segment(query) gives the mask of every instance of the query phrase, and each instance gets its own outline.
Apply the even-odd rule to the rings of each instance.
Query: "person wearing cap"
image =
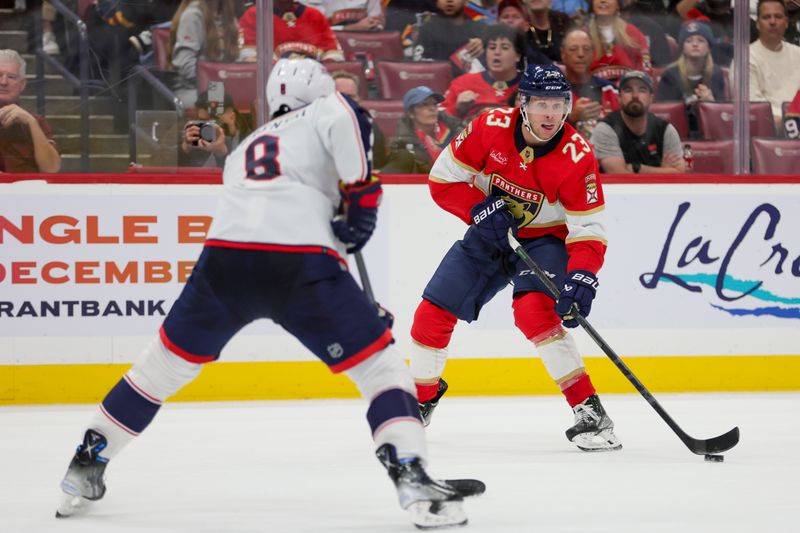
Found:
[[[656,101],[668,101],[679,100],[691,105],[697,101],[706,102],[729,100],[725,76],[721,68],[715,64],[712,54],[715,40],[709,24],[698,20],[689,20],[682,25],[679,35],[680,57],[663,72],[656,94]]]
[[[783,102],[790,102],[800,87],[800,47],[786,42],[784,36],[788,26],[788,20],[786,6],[781,0],[760,0],[757,9],[758,16],[757,23],[759,33],[758,40],[750,45],[749,68],[749,92],[751,101],[765,101],[770,103],[776,126],[781,127]]]
[[[459,120],[438,109],[438,105],[444,101],[444,97],[426,86],[418,86],[408,91],[403,97],[404,116],[399,119],[395,138],[391,144],[387,164],[382,171],[386,173],[428,173],[434,161],[451,140],[460,132],[461,124]]]
[[[680,139],[676,129],[670,124],[648,111],[653,99],[653,84],[649,75],[641,71],[630,71],[621,76],[619,88],[621,109],[611,113],[593,129],[591,140],[602,171],[608,173],[678,173],[685,172],[685,163],[683,159]]]
[[[530,21],[527,11],[520,0],[501,0],[498,5],[498,21],[513,27],[522,33],[527,32],[530,28]]]
[[[195,167],[223,167],[228,154],[253,130],[251,118],[239,112],[236,108],[230,94],[225,93],[221,102],[209,98],[209,91],[204,91],[199,95],[195,104],[197,120],[191,120],[186,123],[183,130],[183,137],[179,152],[179,165]],[[214,138],[210,141],[201,137],[201,128],[204,123],[212,124],[214,132]]]
[[[483,38],[487,71],[463,74],[452,81],[445,95],[443,106],[446,112],[461,119],[467,119],[488,107],[504,106],[518,86],[521,76],[520,69],[522,64],[523,44],[522,34],[512,27],[503,23],[496,23],[488,26]]]

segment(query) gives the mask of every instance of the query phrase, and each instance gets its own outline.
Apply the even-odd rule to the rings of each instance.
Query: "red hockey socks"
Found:
[[[584,372],[578,375],[571,377],[560,384],[561,389],[568,403],[572,407],[581,403],[596,393],[595,389],[592,384],[589,375]]]

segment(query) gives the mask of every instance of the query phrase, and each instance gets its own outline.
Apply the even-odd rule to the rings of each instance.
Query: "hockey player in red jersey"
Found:
[[[191,276],[164,321],[156,339],[103,400],[87,428],[61,483],[63,495],[56,517],[69,516],[105,494],[104,472],[109,461],[149,425],[165,400],[194,379],[204,364],[217,360],[223,347],[242,327],[259,318],[270,318],[290,333],[336,373],[345,372],[369,402],[367,416],[378,456],[396,487],[400,503],[418,527],[429,528],[462,525],[467,521],[461,501],[464,496],[479,494],[485,487],[477,480],[433,481],[424,470],[427,453],[423,426],[409,370],[392,344],[391,324],[379,314],[346,269],[345,254],[357,252],[373,234],[382,193],[381,184],[371,173],[371,127],[367,112],[350,99],[334,91],[334,82],[322,65],[310,59],[282,59],[274,66],[267,85],[267,98],[273,117],[239,145],[226,160],[220,199],[205,246]]]
[[[534,344],[550,376],[556,381],[574,412],[575,424],[566,431],[568,439],[585,451],[616,450],[621,448],[611,421],[600,402],[572,336],[561,326],[576,327],[578,321],[568,316],[573,303],[577,303],[583,316],[588,315],[598,284],[596,275],[603,263],[606,243],[601,215],[605,206],[596,158],[587,140],[565,121],[571,110],[571,87],[557,66],[529,65],[519,85],[520,107],[492,109],[473,120],[437,159],[429,175],[430,192],[438,205],[470,225],[465,236],[451,247],[426,287],[413,319],[411,370],[416,382],[421,411],[426,424],[448,386],[441,376],[446,362],[448,346],[456,321],[476,321],[482,307],[511,281],[514,287],[512,307],[516,326]],[[538,279],[519,261],[508,245],[507,233],[512,230],[528,253],[562,288],[558,302],[554,302]]]

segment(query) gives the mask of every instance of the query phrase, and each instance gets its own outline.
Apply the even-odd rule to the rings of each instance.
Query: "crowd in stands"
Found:
[[[573,108],[567,120],[593,143],[605,172],[685,172],[687,144],[708,140],[709,106],[732,101],[733,13],[731,0],[366,0],[273,0],[273,39],[270,43],[275,57],[308,56],[323,62],[335,76],[338,90],[357,99],[376,116],[377,136],[374,166],[387,172],[426,173],[438,153],[473,118],[490,107],[515,105],[517,84],[525,64],[556,63],[573,86]],[[222,166],[227,154],[254,128],[255,78],[258,42],[255,4],[241,0],[72,0],[88,25],[93,57],[103,79],[125,79],[133,65],[145,64],[158,73],[182,102],[187,115],[178,144],[178,161],[181,166]],[[759,0],[750,25],[749,101],[769,103],[776,137],[796,137],[800,99],[800,0]],[[18,168],[58,171],[57,153],[47,121],[13,104],[25,85],[25,66],[5,51],[0,53],[0,120],[26,128],[33,148],[22,149],[3,132],[0,141],[0,171]],[[58,13],[46,0],[42,8],[42,51],[69,61],[69,46],[57,32]],[[222,89],[213,91],[200,70],[210,64],[254,66],[245,81],[220,72]],[[387,95],[388,64],[402,61],[394,95]],[[370,36],[395,39],[393,48]],[[392,112],[381,111],[390,102],[397,102]],[[429,70],[444,63],[446,70]]]

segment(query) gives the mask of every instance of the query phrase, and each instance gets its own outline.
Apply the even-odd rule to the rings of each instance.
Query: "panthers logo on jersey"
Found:
[[[522,228],[531,223],[537,216],[541,208],[544,197],[542,192],[524,188],[508,181],[499,174],[493,174],[491,180],[490,193],[504,199],[508,209],[513,215],[518,227]]]

